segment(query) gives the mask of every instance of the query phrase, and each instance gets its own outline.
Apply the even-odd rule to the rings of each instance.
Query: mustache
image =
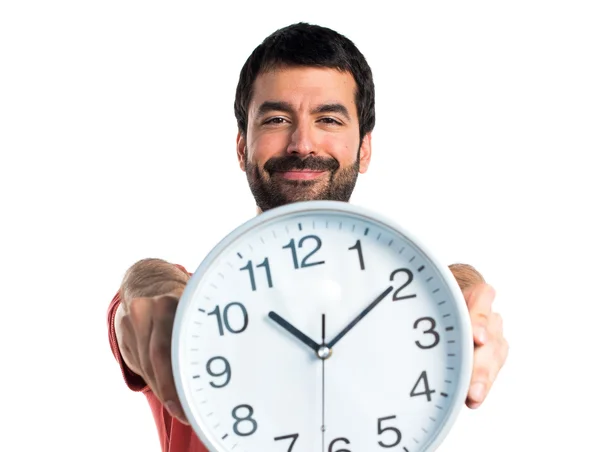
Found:
[[[333,172],[339,169],[340,165],[338,161],[332,158],[317,158],[315,157],[301,158],[297,156],[286,156],[284,157],[274,157],[270,159],[265,163],[264,168],[269,174],[276,172],[282,172],[296,170],[332,171]]]

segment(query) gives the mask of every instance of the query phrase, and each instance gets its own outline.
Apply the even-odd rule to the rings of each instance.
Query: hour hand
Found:
[[[278,324],[302,342],[307,345],[316,352],[318,352],[319,346],[316,342],[292,325],[275,312],[270,311],[268,316]]]

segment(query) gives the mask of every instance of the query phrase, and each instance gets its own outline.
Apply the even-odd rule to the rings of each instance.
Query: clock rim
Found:
[[[456,386],[456,394],[447,411],[444,422],[437,435],[426,445],[425,452],[435,450],[446,438],[456,422],[466,400],[472,372],[474,347],[470,316],[466,304],[459,301],[464,298],[456,280],[447,266],[441,263],[438,257],[417,235],[386,215],[373,209],[343,201],[321,200],[297,201],[296,202],[280,206],[259,214],[236,227],[223,237],[202,260],[190,278],[178,303],[172,332],[171,351],[172,372],[178,397],[190,425],[209,452],[231,452],[218,444],[219,440],[209,428],[206,432],[194,419],[188,399],[188,390],[183,380],[180,365],[180,341],[185,323],[184,315],[200,282],[215,261],[231,244],[252,230],[272,221],[299,214],[322,213],[358,215],[368,222],[377,223],[400,234],[429,259],[446,284],[453,298],[458,301],[456,305],[461,334],[462,354],[461,364],[458,374],[460,381]]]

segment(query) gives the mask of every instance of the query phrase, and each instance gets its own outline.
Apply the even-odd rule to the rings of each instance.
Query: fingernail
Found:
[[[184,420],[186,419],[184,414],[177,404],[173,401],[167,401],[165,404],[165,408],[168,410],[171,415],[172,416],[177,418],[180,420]]]
[[[484,397],[485,389],[485,385],[482,383],[475,383],[472,387],[470,391],[470,396],[473,401],[480,403],[483,401]]]
[[[478,327],[477,332],[476,332],[478,340],[482,343],[485,343],[487,339],[487,332],[485,327]]]

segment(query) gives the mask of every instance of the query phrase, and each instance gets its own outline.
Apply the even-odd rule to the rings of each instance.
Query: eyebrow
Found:
[[[259,107],[257,113],[258,117],[261,117],[266,114],[273,111],[279,111],[291,114],[293,113],[293,108],[290,103],[281,101],[264,101]],[[348,110],[345,106],[339,103],[321,104],[311,111],[311,114],[334,113],[342,114],[349,122],[351,119]]]

